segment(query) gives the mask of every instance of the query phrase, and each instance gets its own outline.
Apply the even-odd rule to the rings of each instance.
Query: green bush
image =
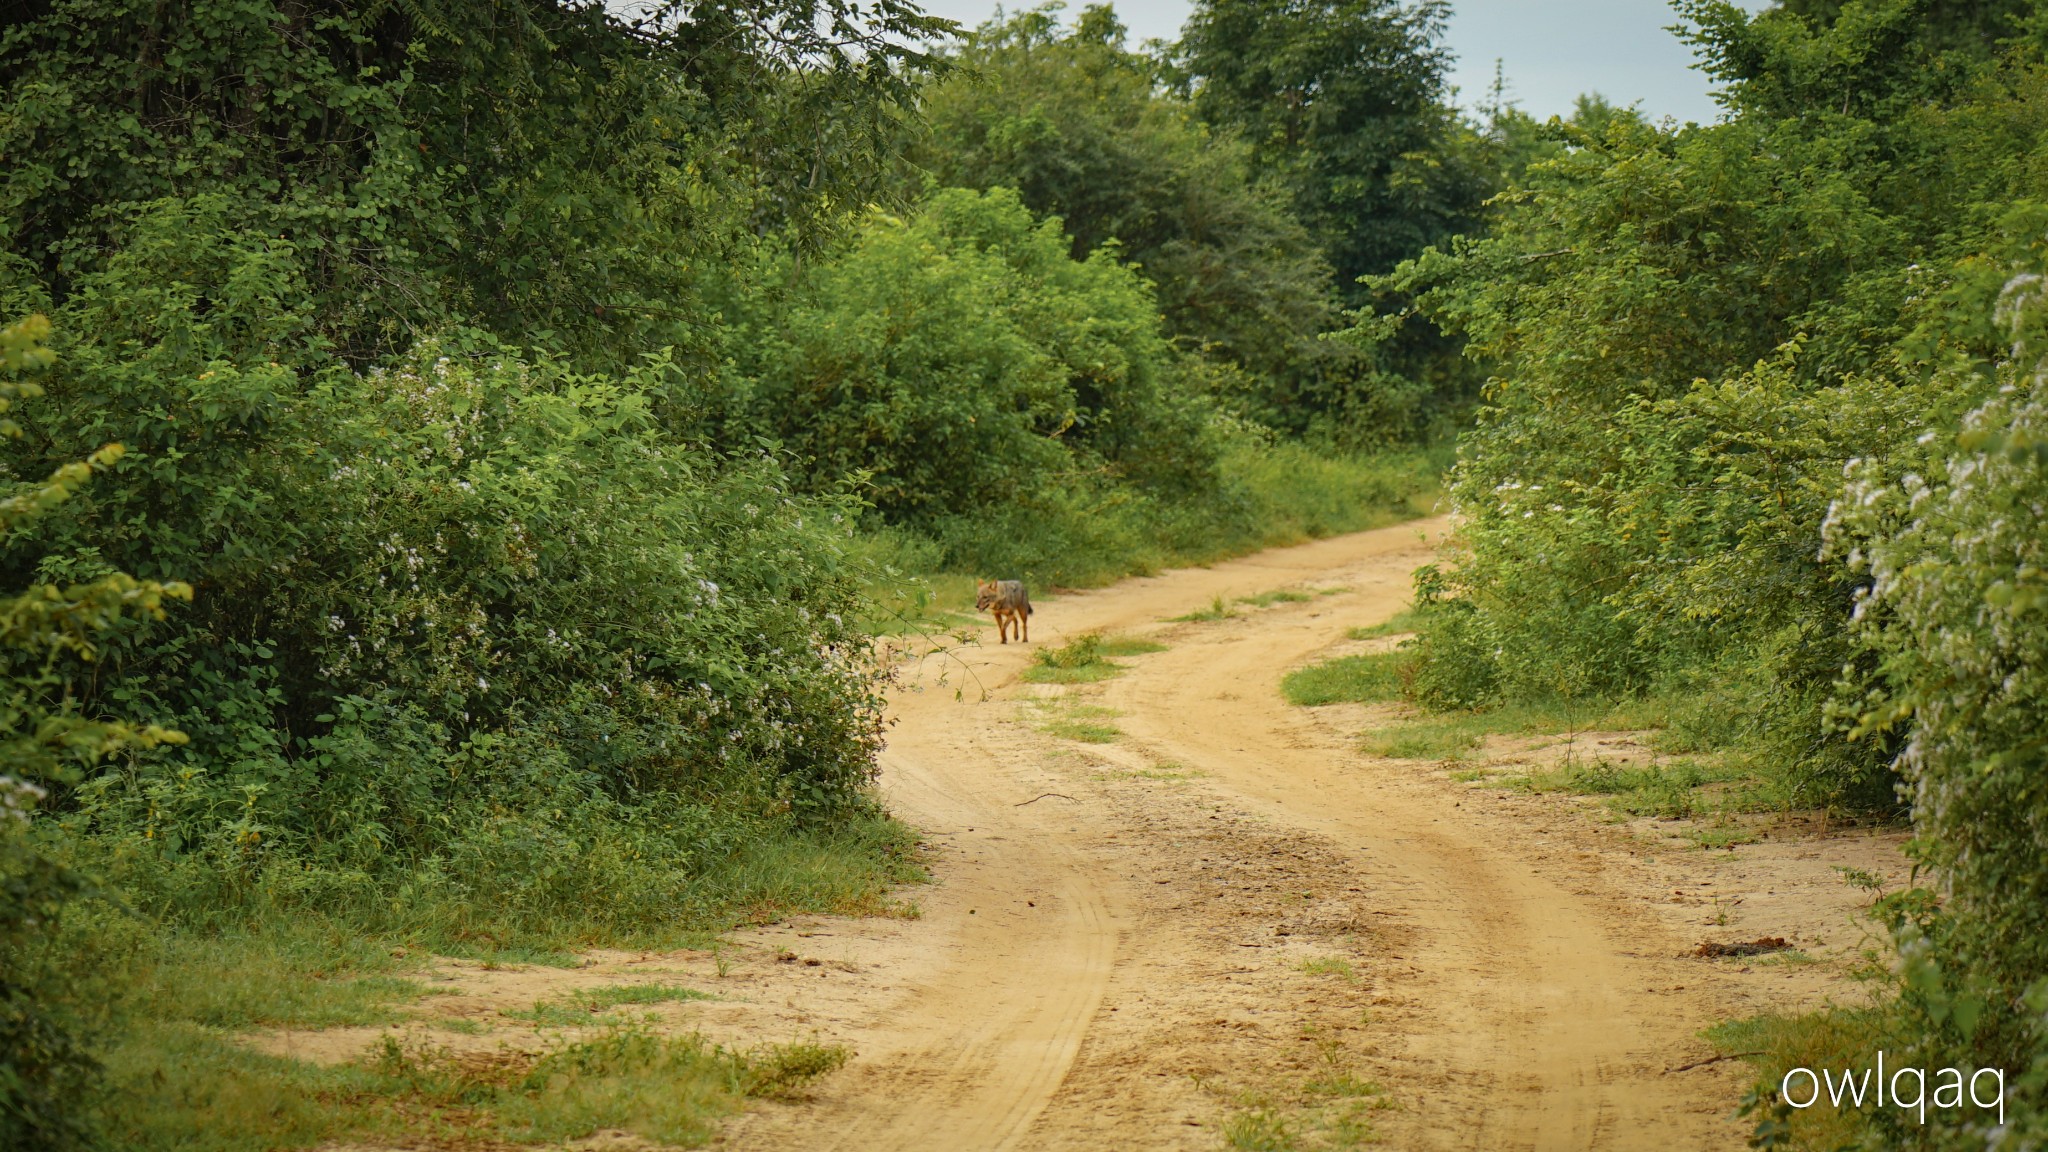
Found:
[[[984,193],[942,189],[909,221],[876,215],[849,250],[813,269],[787,302],[760,301],[743,362],[759,424],[805,462],[812,488],[830,491],[852,475],[865,476],[864,495],[888,524],[928,525],[948,516],[977,515],[1092,482],[1169,493],[1204,491],[1213,484],[1217,446],[1206,405],[1162,333],[1150,287],[1105,252],[1075,261],[1056,220],[1038,221],[1008,189]]]
[[[2048,713],[2048,542],[2039,519],[2048,502],[2048,376],[2044,371],[2048,313],[2037,270],[2011,280],[2001,310],[2013,329],[2013,358],[2002,368],[2000,393],[1967,416],[1944,469],[1895,479],[1873,466],[1860,467],[1829,522],[1835,547],[1872,578],[1858,609],[1858,630],[1883,656],[1883,685],[1859,702],[1864,735],[1904,725],[1912,733],[1900,761],[1916,818],[1915,853],[1940,879],[1948,899],[1901,906],[1896,921],[1903,975],[1901,1009],[1915,1060],[1928,1067],[2003,1068],[2017,1080],[2006,1136],[2026,1147],[2048,1138],[2048,1110],[2038,1102],[2048,1079],[2048,749],[2041,736]],[[1981,1119],[1966,1114],[1943,1116],[1928,1132],[1898,1131],[1901,1146],[1981,1147]]]
[[[877,706],[858,655],[856,570],[835,557],[855,511],[849,504],[791,497],[773,464],[723,461],[666,444],[637,382],[579,376],[491,349],[447,355],[430,343],[405,363],[348,384],[351,411],[322,440],[361,446],[354,460],[336,460],[303,514],[329,531],[294,534],[269,571],[221,588],[223,604],[203,584],[193,612],[244,653],[243,676],[262,685],[234,708],[191,701],[176,715],[194,740],[181,754],[134,760],[80,788],[77,826],[99,836],[141,837],[172,866],[185,853],[205,861],[189,873],[227,889],[273,868],[320,867],[291,883],[353,885],[359,903],[399,875],[514,923],[592,902],[624,925],[659,922],[709,855],[729,850],[745,821],[824,815],[855,802],[872,771]],[[156,634],[124,668],[138,693],[194,676],[195,637]]]
[[[183,741],[179,732],[112,719],[66,690],[69,675],[92,669],[108,634],[125,622],[163,617],[163,601],[190,595],[185,584],[144,581],[104,569],[87,581],[60,585],[39,579],[7,584],[22,590],[0,599],[0,819],[0,1144],[27,1152],[57,1152],[91,1143],[90,1107],[98,1091],[99,1063],[90,1048],[106,1005],[76,988],[81,975],[58,937],[64,916],[96,885],[62,861],[35,816],[51,789],[73,784],[105,756]],[[79,460],[63,462],[42,483],[15,481],[0,508],[0,535],[20,538],[78,493],[94,471],[112,467],[123,455],[120,444],[102,444]],[[50,363],[48,319],[36,315],[0,329],[0,437],[23,437],[17,403],[44,395],[41,385],[21,377]]]
[[[623,378],[581,375],[554,361],[527,362],[480,336],[422,344],[403,361],[360,375],[303,353],[294,368],[296,252],[228,225],[204,201],[165,203],[138,219],[130,246],[80,283],[58,315],[62,358],[39,416],[8,461],[28,473],[118,435],[128,447],[90,494],[52,509],[34,533],[0,543],[0,568],[16,580],[93,578],[107,571],[190,574],[193,605],[170,621],[128,620],[109,633],[99,662],[52,668],[48,690],[86,710],[125,713],[185,732],[190,742],[129,755],[54,798],[68,828],[122,847],[120,871],[157,901],[190,884],[188,908],[235,902],[268,874],[270,896],[375,906],[402,877],[437,877],[470,904],[518,922],[603,892],[606,859],[665,861],[640,892],[606,907],[625,922],[657,921],[689,873],[760,821],[812,820],[855,805],[871,774],[879,707],[859,654],[859,568],[841,552],[857,511],[845,498],[795,497],[774,460],[723,458],[668,439],[653,413],[676,373],[659,359]],[[555,852],[581,864],[538,867]]]
[[[1752,721],[1744,738],[1791,766],[1803,802],[1892,808],[1888,769],[1896,741],[1847,741],[1826,714],[1837,681],[1868,682],[1876,665],[1847,629],[1861,576],[1820,556],[1821,525],[1852,461],[1895,478],[1935,466],[1941,434],[1992,389],[1984,366],[1998,346],[1977,308],[1991,291],[1981,257],[2034,225],[2013,204],[2027,193],[2039,139],[2018,127],[2040,114],[2040,53],[2022,43],[1931,47],[1942,32],[1898,2],[1863,5],[1858,19],[1814,20],[1776,10],[1751,18],[1705,3],[1686,6],[1707,59],[1730,84],[1736,115],[1708,127],[1660,128],[1618,112],[1561,127],[1571,147],[1530,167],[1493,232],[1408,263],[1388,283],[1469,340],[1497,374],[1451,479],[1461,530],[1440,576],[1444,605],[1420,642],[1416,683],[1423,699],[1447,705],[1676,690],[1714,681]],[[1826,118],[1803,112],[1826,86],[1805,64],[1822,56],[1857,63],[1856,98]]]

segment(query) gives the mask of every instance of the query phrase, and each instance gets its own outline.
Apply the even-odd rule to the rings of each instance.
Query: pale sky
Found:
[[[1576,95],[1595,90],[1618,105],[1638,102],[1649,117],[1708,122],[1718,115],[1706,78],[1692,68],[1692,50],[1664,29],[1677,21],[1665,0],[1455,0],[1446,43],[1457,58],[1452,78],[1467,106],[1483,99],[1493,80],[1496,58],[1503,63],[1510,98],[1536,117],[1568,113]],[[1137,43],[1151,38],[1174,39],[1190,8],[1189,0],[1115,0],[1115,8]],[[920,0],[925,10],[972,26],[986,20],[996,10],[995,0]],[[1088,0],[1069,0],[1068,14],[1078,13]],[[1765,6],[1764,0],[1744,0],[1742,6],[1754,11]],[[1012,2],[1003,6],[1012,12],[1035,5]]]

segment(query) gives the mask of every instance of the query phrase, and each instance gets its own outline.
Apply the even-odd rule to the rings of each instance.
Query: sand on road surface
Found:
[[[1738,1063],[1669,1071],[1712,1054],[1697,1033],[1732,1012],[1810,1002],[1829,991],[1831,973],[1759,973],[1687,956],[1705,934],[1741,933],[1743,923],[1706,929],[1679,885],[1714,871],[1763,891],[1810,889],[1823,913],[1850,905],[1826,866],[1831,854],[1772,847],[1659,861],[1629,838],[1550,807],[1486,804],[1439,772],[1363,755],[1345,725],[1281,699],[1282,674],[1406,607],[1414,567],[1428,561],[1444,525],[1440,519],[1342,537],[1061,597],[1040,606],[1031,647],[990,645],[923,662],[895,694],[882,783],[890,807],[939,845],[921,919],[873,932],[877,987],[834,1012],[805,1016],[860,1053],[811,1103],[749,1115],[729,1133],[733,1146],[862,1149],[1217,1148],[1220,1126],[1284,1117],[1291,1101],[1352,1100],[1320,1111],[1330,1143],[1370,1132],[1391,1148],[1732,1150],[1746,1133],[1731,1117],[1744,1072]],[[1149,637],[1168,645],[1080,698],[1123,735],[1106,745],[1064,740],[1043,730],[1077,690],[1020,682],[1033,650],[1089,631]],[[1215,600],[1285,589],[1315,594],[1211,622],[1171,622]],[[1896,857],[1896,843],[1862,838],[1836,850],[1867,864]],[[1814,908],[1776,898],[1776,920],[1748,927],[1785,933]],[[858,943],[837,945],[858,966]]]

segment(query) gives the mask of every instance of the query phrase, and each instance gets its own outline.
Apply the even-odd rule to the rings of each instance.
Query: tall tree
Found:
[[[1448,99],[1449,51],[1441,44],[1449,4],[1436,0],[1404,6],[1393,0],[1200,0],[1170,58],[1176,81],[1207,121],[1242,132],[1257,164],[1288,186],[1298,212],[1322,242],[1347,297],[1363,300],[1357,278],[1389,271],[1396,263],[1475,225],[1492,179],[1468,160],[1470,153],[1452,146],[1462,126]]]
[[[1125,47],[1126,31],[1107,4],[1087,8],[1072,28],[1060,26],[1054,9],[1040,8],[984,25],[967,38],[955,57],[961,68],[925,96],[931,132],[917,158],[941,184],[982,189],[1013,187],[1033,212],[1061,217],[1078,259],[1114,242],[1119,259],[1138,265],[1156,285],[1169,332],[1186,346],[1241,367],[1260,391],[1301,389],[1345,359],[1345,350],[1315,339],[1340,321],[1328,266],[1280,189],[1254,180],[1250,151],[1232,130],[1205,127],[1187,104],[1159,90],[1154,60]]]

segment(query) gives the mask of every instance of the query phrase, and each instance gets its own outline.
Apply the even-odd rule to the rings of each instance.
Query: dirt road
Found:
[[[1221,1128],[1253,1147],[1262,1132],[1336,1147],[1369,1131],[1393,1148],[1718,1150],[1744,1144],[1730,1113],[1740,1065],[1668,1071],[1710,1054],[1698,1030],[1746,1007],[1793,1004],[1829,992],[1827,974],[1740,969],[1685,957],[1701,936],[1695,887],[1748,883],[1771,910],[1753,925],[1717,916],[1718,932],[1799,929],[1802,887],[1839,922],[1824,850],[1665,856],[1565,812],[1482,799],[1428,766],[1363,756],[1343,715],[1288,707],[1277,691],[1283,673],[1400,610],[1439,521],[1320,542],[1059,598],[1034,618],[1034,647],[1093,631],[1152,637],[1168,646],[1102,686],[1060,688],[1021,683],[1030,647],[981,647],[924,667],[896,698],[883,781],[890,805],[938,845],[921,920],[878,927],[830,925],[842,969],[867,977],[831,1005],[790,998],[791,1019],[852,1043],[861,1055],[811,1103],[748,1116],[728,1134],[733,1146],[865,1149],[1217,1148]],[[1321,593],[1211,622],[1167,623],[1213,600],[1292,588]],[[1056,721],[1076,709],[1123,732],[1108,744],[1061,739]],[[1893,846],[1865,841],[1840,850],[1881,861]]]
[[[1393,617],[1443,524],[1425,521],[1137,580],[1041,603],[1029,646],[985,644],[905,667],[881,780],[890,807],[924,834],[934,884],[905,891],[916,917],[806,918],[737,933],[722,953],[594,954],[583,969],[499,971],[447,963],[438,1012],[471,1020],[577,986],[672,972],[702,983],[717,999],[670,1006],[666,1024],[743,1045],[808,1035],[853,1047],[857,1057],[803,1101],[767,1103],[728,1124],[721,1147],[886,1152],[1345,1148],[1371,1141],[1395,1149],[1739,1149],[1745,1130],[1729,1117],[1745,1073],[1698,1037],[1717,1020],[1841,997],[1854,898],[1831,869],[1840,863],[1896,878],[1906,871],[1894,836],[1779,837],[1710,853],[1652,826],[1604,825],[1570,800],[1478,786],[1441,764],[1367,756],[1357,735],[1374,717],[1362,707],[1291,708],[1278,691],[1286,670],[1354,647],[1345,632]],[[1100,684],[1041,685],[1022,680],[1035,650],[1094,630],[1163,644]],[[1689,953],[1705,938],[1742,940],[1785,935],[1802,949],[1799,964],[1702,960]],[[1215,601],[1284,591],[1220,619],[1172,621]],[[371,1043],[367,1034],[273,1044],[298,1055]]]

